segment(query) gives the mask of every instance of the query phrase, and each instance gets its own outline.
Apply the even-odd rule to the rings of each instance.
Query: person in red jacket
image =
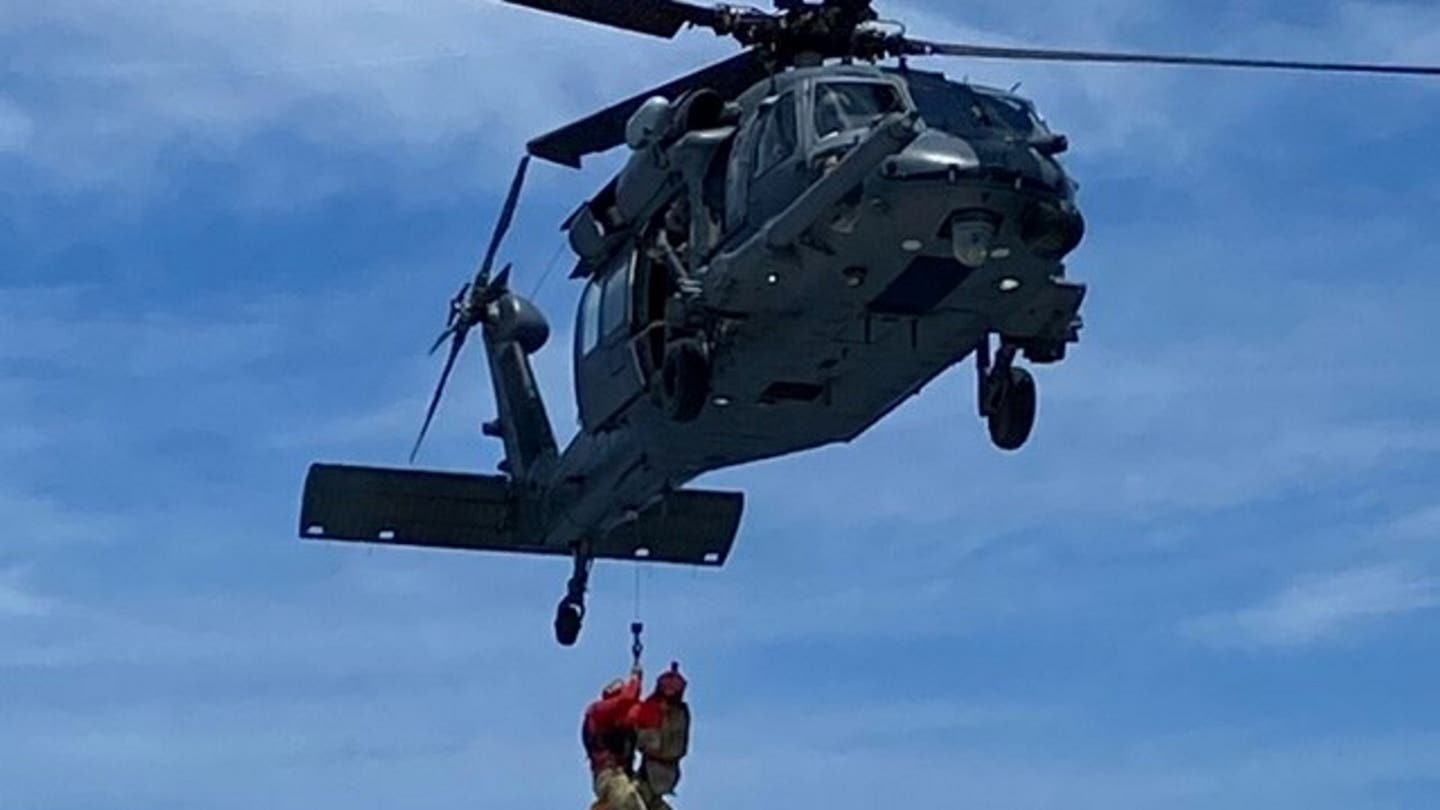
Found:
[[[637,662],[628,681],[615,680],[605,688],[600,699],[587,707],[582,728],[582,739],[591,769],[596,802],[591,810],[647,810],[633,776],[633,761],[636,745],[636,733],[633,714],[640,703],[644,675]]]

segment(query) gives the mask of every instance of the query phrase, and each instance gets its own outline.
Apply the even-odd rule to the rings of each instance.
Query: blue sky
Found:
[[[954,63],[950,73],[1025,90],[1070,139],[1091,232],[1070,270],[1091,284],[1085,340],[1064,365],[1041,371],[1042,417],[1033,445],[1017,457],[995,454],[972,415],[970,374],[957,369],[857,443],[716,475],[704,483],[751,494],[738,552],[725,572],[647,571],[640,576],[653,666],[678,657],[693,674],[698,736],[678,807],[908,804],[994,808],[1430,808],[1440,796],[1437,612],[1440,602],[1440,359],[1437,355],[1440,86],[1426,81]],[[294,536],[299,484],[312,459],[401,464],[439,368],[422,354],[481,249],[520,144],[531,134],[729,49],[698,32],[672,46],[466,0],[53,2],[0,8],[0,442],[0,807],[47,810],[580,806],[589,800],[575,724],[598,685],[624,667],[636,574],[624,565],[599,570],[585,642],[572,652],[554,648],[548,626],[563,563],[302,544]],[[1440,7],[1411,3],[1129,0],[885,4],[921,35],[1001,42],[1440,62]],[[559,247],[558,221],[618,163],[614,155],[580,173],[538,168],[506,252],[531,287]],[[479,353],[468,356],[426,451],[427,464],[489,470],[499,448],[477,435],[492,407]],[[578,292],[560,267],[539,296],[560,333],[538,362],[558,430],[574,430],[565,335]]]

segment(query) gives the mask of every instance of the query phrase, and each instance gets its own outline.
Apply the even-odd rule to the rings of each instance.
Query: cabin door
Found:
[[[589,282],[582,298],[576,338],[576,387],[582,425],[594,430],[607,422],[644,391],[644,382],[632,348],[631,331],[636,252],[632,247],[623,251],[603,267]]]

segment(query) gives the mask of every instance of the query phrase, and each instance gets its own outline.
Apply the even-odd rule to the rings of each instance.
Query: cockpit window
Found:
[[[889,113],[904,111],[905,103],[898,89],[890,83],[858,81],[839,81],[818,83],[815,92],[814,123],[817,137],[822,139],[831,135],[867,128]]]
[[[977,104],[972,112],[981,122],[983,126],[999,129],[1007,129],[1017,135],[1028,136],[1043,133],[1045,129],[1029,106],[1015,98],[980,92],[974,93]]]
[[[910,90],[927,125],[965,137],[1016,137],[1025,139],[1048,134],[1048,129],[1028,103],[1016,97],[985,89],[947,81],[939,77],[916,76],[910,80]]]
[[[756,152],[754,164],[754,173],[758,178],[792,156],[798,145],[796,100],[794,94],[786,93],[774,105],[764,112],[758,122],[759,134],[756,143]]]

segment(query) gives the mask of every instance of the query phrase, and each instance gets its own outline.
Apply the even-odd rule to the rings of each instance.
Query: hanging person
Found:
[[[648,810],[672,810],[664,797],[674,795],[680,779],[680,762],[688,752],[691,721],[690,710],[684,698],[688,684],[676,663],[672,663],[670,669],[657,678],[655,692],[632,711],[632,719],[641,760],[637,781],[639,792]]]
[[[600,698],[586,709],[582,729],[582,740],[591,770],[596,801],[591,810],[647,810],[638,790],[633,770],[636,741],[634,715],[641,702],[644,676],[637,656],[628,681],[616,680],[605,687]]]

